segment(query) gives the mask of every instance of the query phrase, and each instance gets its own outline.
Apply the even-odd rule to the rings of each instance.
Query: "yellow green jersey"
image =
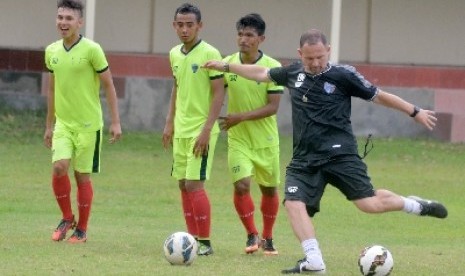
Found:
[[[99,44],[81,36],[79,40],[67,50],[63,44],[63,40],[59,40],[46,47],[45,54],[45,63],[47,68],[54,76],[54,99],[56,120],[71,130],[82,132],[92,132],[101,129],[103,125],[102,111],[100,101],[100,83],[99,74],[108,69],[108,63],[104,53]]]
[[[219,60],[222,58],[220,52],[215,48],[204,41],[200,40],[188,53],[182,51],[182,44],[178,45],[171,49],[169,54],[171,67],[175,82],[177,92],[174,125],[174,138],[184,138],[195,137],[199,135],[208,117],[213,97],[212,87],[210,81],[219,78],[223,78],[223,73],[216,71],[199,68],[209,60]],[[216,121],[210,133],[219,133],[219,128]]]
[[[228,88],[228,114],[246,112],[260,108],[264,106],[268,103],[268,95],[276,93],[283,94],[283,86],[278,86],[272,82],[259,82],[246,79],[234,73],[225,73],[225,81]],[[228,145],[231,147],[246,147],[250,149],[257,149],[279,145],[279,138],[276,113],[274,115],[260,119],[244,121],[228,130]],[[255,64],[270,68],[282,66],[278,61],[264,54],[260,50],[260,55]],[[240,53],[236,53],[224,58],[224,61],[232,64],[235,63],[242,64]]]

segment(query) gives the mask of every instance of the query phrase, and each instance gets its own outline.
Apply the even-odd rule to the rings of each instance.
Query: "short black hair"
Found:
[[[310,29],[302,34],[300,40],[300,47],[301,47],[306,44],[313,45],[314,45],[320,42],[324,45],[327,46],[328,44],[327,39],[324,33],[319,30],[315,29]]]
[[[75,10],[77,10],[82,18],[83,15],[84,5],[82,1],[80,0],[58,0],[57,3],[57,8],[67,8]]]
[[[184,3],[176,9],[174,16],[174,20],[176,20],[177,13],[178,14],[187,14],[191,13],[195,15],[196,17],[196,18],[198,24],[201,20],[201,13],[199,8],[189,3]]]
[[[264,35],[266,28],[266,24],[262,17],[259,14],[255,13],[251,13],[242,17],[238,20],[236,24],[236,28],[238,31],[248,27],[252,28],[256,30],[257,34],[261,36]]]

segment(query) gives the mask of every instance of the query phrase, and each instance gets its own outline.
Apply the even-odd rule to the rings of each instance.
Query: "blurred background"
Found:
[[[463,34],[465,1],[461,0],[285,0],[199,0],[190,2],[199,7],[202,13],[203,28],[200,37],[219,49],[224,56],[237,51],[235,22],[243,15],[252,12],[261,13],[267,24],[266,39],[262,46],[264,52],[286,64],[297,58],[298,43],[301,33],[310,28],[318,28],[326,33],[332,45],[334,61],[355,66],[368,80],[382,88],[424,108],[436,110],[439,120],[438,128],[431,133],[416,125],[404,115],[355,99],[353,103],[353,126],[357,135],[372,134],[376,136],[427,137],[453,142],[465,142],[465,38]],[[85,23],[82,34],[100,43],[106,52],[117,88],[123,127],[129,130],[162,131],[172,80],[167,53],[179,41],[172,27],[175,9],[186,1],[170,0],[86,0]],[[46,46],[59,38],[55,26],[56,0],[1,0],[0,8],[0,109],[10,108],[24,110],[45,108],[46,71],[44,67],[43,54]],[[278,115],[281,133],[291,133],[289,99],[285,94]]]

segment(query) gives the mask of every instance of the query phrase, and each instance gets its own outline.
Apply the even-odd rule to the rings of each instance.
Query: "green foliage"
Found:
[[[125,133],[122,142],[112,145],[105,143],[102,156],[102,173],[94,176],[94,205],[88,231],[87,244],[72,245],[62,242],[51,242],[51,235],[61,216],[52,194],[50,182],[50,152],[42,145],[43,115],[0,114],[0,221],[0,275],[199,275],[278,275],[281,269],[291,266],[304,255],[286,219],[285,209],[281,208],[274,231],[274,238],[280,254],[275,257],[267,257],[262,254],[244,255],[246,234],[235,212],[232,201],[232,185],[227,172],[226,138],[221,136],[216,150],[213,175],[206,185],[212,203],[212,239],[215,255],[199,258],[189,267],[170,266],[163,258],[162,247],[165,238],[172,232],[185,230],[177,184],[170,176],[171,164],[171,150],[163,150],[160,134],[151,133]],[[320,243],[330,275],[359,275],[356,258],[364,246],[380,243],[390,249],[394,257],[394,275],[463,275],[461,263],[465,252],[463,185],[463,170],[465,162],[465,146],[421,140],[393,139],[374,139],[374,149],[365,159],[375,186],[386,188],[405,195],[415,194],[441,200],[449,207],[448,219],[421,218],[399,212],[380,215],[369,215],[361,213],[334,188],[328,186],[322,204],[322,210],[314,219]],[[291,154],[292,143],[290,137],[282,137],[282,179]],[[259,193],[255,184],[252,191],[256,204],[256,224],[261,229]],[[76,191],[73,183],[73,200]]]

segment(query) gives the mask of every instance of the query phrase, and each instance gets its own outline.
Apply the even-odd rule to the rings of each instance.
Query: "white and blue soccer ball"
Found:
[[[170,264],[175,265],[190,265],[196,259],[197,255],[198,244],[194,237],[190,234],[186,232],[176,232],[167,237],[164,243],[164,254],[166,259]]]
[[[362,275],[369,276],[386,276],[390,274],[393,269],[394,261],[391,253],[388,249],[383,246],[379,245],[373,245],[363,249],[359,257],[358,264]]]

